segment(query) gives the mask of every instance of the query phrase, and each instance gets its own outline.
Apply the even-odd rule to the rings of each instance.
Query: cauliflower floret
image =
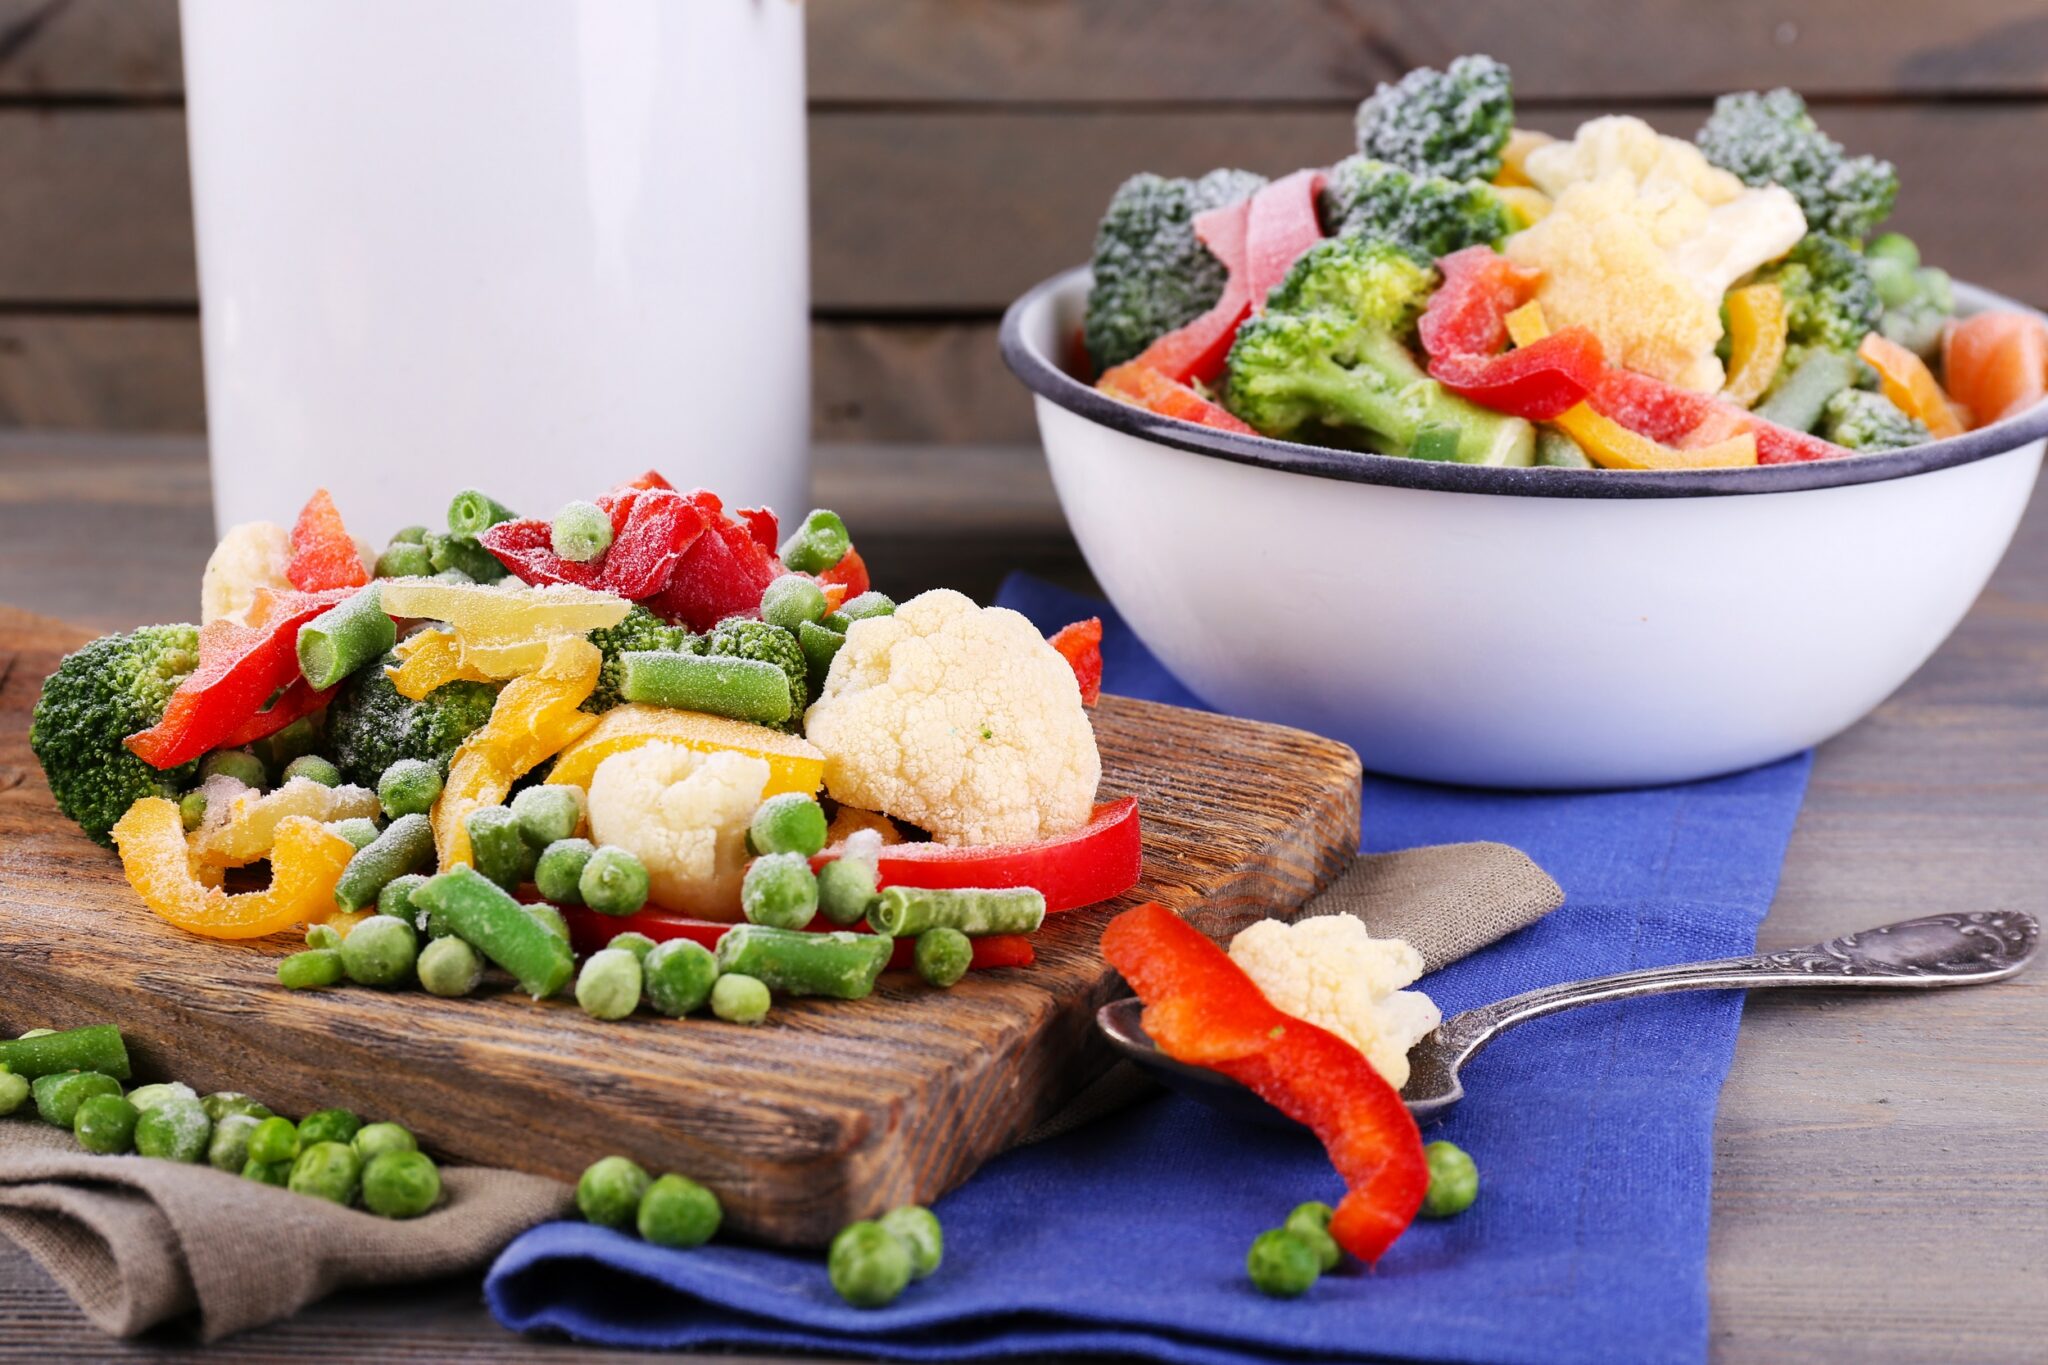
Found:
[[[1024,616],[1004,608],[981,608],[961,593],[936,589],[902,604],[893,615],[855,621],[806,720],[806,737],[826,754],[825,786],[836,800],[913,822],[946,844],[1028,843],[1069,832],[1088,821],[1102,768],[1094,737],[1072,669]]]
[[[207,560],[202,579],[201,624],[220,618],[241,620],[259,589],[289,590],[286,568],[289,561],[289,534],[284,527],[265,520],[234,525],[221,539]]]
[[[1523,165],[1530,183],[1555,199],[1572,185],[1603,178],[1618,171],[1627,174],[1639,195],[1661,202],[1689,199],[1709,207],[1731,202],[1745,191],[1744,182],[1732,173],[1712,165],[1692,142],[1658,134],[1646,121],[1628,116],[1605,116],[1582,123],[1571,140],[1548,143],[1530,151]]]
[[[1781,186],[1746,189],[1737,198],[1712,208],[1701,231],[1669,248],[1669,257],[1675,268],[1707,296],[1720,300],[1735,283],[1759,267],[1788,253],[1807,232],[1805,217],[1795,197]]]
[[[1419,953],[1404,940],[1372,938],[1363,922],[1350,914],[1304,918],[1290,925],[1274,920],[1258,921],[1235,936],[1228,955],[1255,982],[1271,1004],[1285,1013],[1315,1024],[1353,1044],[1391,1085],[1399,1090],[1409,1078],[1408,1050],[1440,1024],[1440,1011],[1425,993],[1401,989],[1416,981],[1424,967]]]
[[[734,921],[740,917],[740,886],[747,862],[746,833],[771,776],[765,759],[729,750],[701,751],[663,741],[620,752],[603,760],[593,773],[588,790],[587,812],[593,840],[622,847],[639,858],[649,874],[650,900],[657,905],[707,919]]]

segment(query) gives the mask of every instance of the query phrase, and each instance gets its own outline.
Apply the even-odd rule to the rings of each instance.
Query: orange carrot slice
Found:
[[[1977,426],[1985,425],[2024,410],[2048,395],[2048,332],[2037,319],[2021,313],[1981,313],[1950,325],[1943,339],[1944,374],[1950,394],[1969,409]]]

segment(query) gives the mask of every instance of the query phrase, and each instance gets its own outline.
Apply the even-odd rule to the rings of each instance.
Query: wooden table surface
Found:
[[[2048,1141],[2048,970],[1995,987],[1910,997],[1774,991],[1750,1000],[1718,1116],[1710,1271],[1714,1360],[1997,1361],[2040,1359],[2048,1338],[2048,1180],[2038,1156]],[[2048,513],[2037,499],[2003,567],[1954,638],[1875,716],[1822,748],[1761,943],[1785,948],[1914,914],[2005,906],[2043,913],[2048,864]],[[204,453],[192,440],[0,437],[0,602],[109,627],[190,616],[210,533]],[[843,446],[820,451],[819,498],[845,513],[889,591],[946,582],[986,596],[1005,567],[1021,565],[1084,586],[1087,574],[1063,528],[1040,458],[1030,449]],[[289,1322],[224,1342],[204,1353],[209,1360],[618,1360],[635,1357],[510,1337],[487,1318],[473,1280],[334,1297]],[[192,1351],[175,1332],[128,1344],[98,1337],[27,1257],[0,1242],[0,1360],[176,1359]]]

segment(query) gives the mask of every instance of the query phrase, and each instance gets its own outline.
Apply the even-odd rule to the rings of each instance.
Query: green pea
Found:
[[[475,870],[507,892],[513,892],[532,875],[537,862],[537,850],[522,834],[519,820],[508,807],[492,806],[473,811],[464,819],[464,828],[470,839]]]
[[[526,788],[511,800],[510,808],[526,841],[535,848],[542,849],[573,836],[583,820],[583,801],[581,789],[570,785],[542,784]]]
[[[9,1070],[0,1070],[0,1116],[11,1115],[30,1099],[32,1088],[30,1080]]]
[[[409,525],[394,533],[390,539],[390,544],[423,544],[429,532],[429,528],[423,525]]]
[[[578,880],[578,889],[583,903],[600,914],[621,915],[633,913],[643,906],[648,896],[649,880],[645,867],[634,854],[617,846],[605,845],[597,848],[586,863]]]
[[[747,869],[741,886],[741,901],[743,912],[750,923],[788,929],[801,929],[813,919],[817,911],[818,887],[805,856],[792,852],[766,854],[755,859]]]
[[[212,1123],[201,1101],[172,1096],[139,1115],[134,1132],[135,1148],[141,1155],[195,1164],[206,1155],[210,1142]]]
[[[1424,1217],[1447,1218],[1462,1212],[1474,1202],[1479,1189],[1479,1174],[1472,1157],[1449,1141],[1436,1141],[1426,1145],[1424,1150],[1429,1172],[1429,1183],[1420,1211]]]
[[[596,849],[590,840],[582,838],[563,838],[547,845],[537,861],[533,874],[534,884],[542,896],[551,901],[572,905],[581,904],[580,877]]]
[[[379,1216],[394,1219],[412,1218],[428,1212],[439,1199],[442,1186],[438,1168],[430,1158],[416,1150],[394,1150],[377,1154],[363,1166],[361,1174],[361,1198],[366,1209]]]
[[[374,820],[368,817],[352,817],[327,823],[325,828],[347,840],[358,851],[375,842],[380,831]]]
[[[1246,1257],[1246,1267],[1253,1284],[1260,1292],[1273,1297],[1296,1297],[1306,1292],[1320,1276],[1321,1268],[1317,1253],[1305,1241],[1283,1227],[1262,1232],[1254,1241]]]
[[[520,909],[562,943],[568,943],[571,937],[565,917],[555,906],[542,902],[520,904]]]
[[[209,1093],[201,1098],[200,1103],[210,1121],[217,1122],[230,1114],[243,1113],[252,1115],[260,1119],[273,1116],[270,1109],[243,1092],[222,1091]]]
[[[422,759],[409,758],[398,760],[389,765],[379,777],[377,788],[380,804],[387,817],[395,819],[408,814],[425,814],[430,812],[443,787],[443,775],[438,764]]]
[[[786,574],[772,581],[764,592],[760,606],[762,619],[768,623],[793,632],[797,631],[801,622],[816,622],[825,614],[826,602],[822,589],[814,579],[801,574]]]
[[[587,1221],[605,1227],[622,1227],[633,1220],[642,1197],[652,1182],[645,1169],[625,1156],[612,1155],[600,1159],[584,1170],[578,1181],[576,1195],[578,1210]]]
[[[819,624],[844,635],[855,621],[893,615],[896,608],[894,601],[882,593],[869,590],[843,603],[838,610],[822,618]]]
[[[601,1020],[616,1020],[628,1017],[638,1007],[642,985],[642,971],[640,961],[635,955],[622,949],[606,948],[590,955],[583,965],[576,982],[575,993],[579,1005],[588,1015]]]
[[[956,929],[944,926],[926,930],[916,937],[914,951],[914,964],[919,976],[929,984],[941,988],[949,988],[964,977],[972,961],[972,943],[967,935]]]
[[[806,574],[821,573],[837,565],[852,545],[843,519],[828,509],[813,509],[799,527],[780,547],[780,557],[788,568]]]
[[[722,1209],[715,1195],[699,1183],[677,1174],[665,1174],[652,1182],[643,1194],[637,1207],[636,1226],[641,1237],[652,1244],[674,1248],[688,1248],[702,1245],[715,1234],[722,1220]]]
[[[877,869],[874,862],[857,858],[839,858],[827,864],[817,874],[820,912],[832,923],[844,926],[858,923],[865,918],[878,900]]]
[[[339,1107],[320,1110],[305,1116],[297,1126],[302,1156],[306,1148],[321,1143],[350,1144],[363,1126],[360,1118],[352,1111]]]
[[[389,545],[378,555],[372,575],[377,578],[406,578],[430,576],[433,572],[431,555],[423,543],[401,542]]]
[[[432,940],[418,956],[416,970],[419,982],[429,993],[445,998],[456,998],[468,995],[480,984],[484,969],[483,960],[471,945],[453,935]]]
[[[361,1183],[361,1163],[351,1148],[342,1141],[317,1141],[304,1148],[294,1162],[286,1186],[295,1192],[329,1200],[345,1207],[354,1201]]]
[[[80,1146],[86,1151],[97,1154],[119,1154],[131,1151],[139,1112],[130,1102],[116,1094],[100,1094],[85,1099],[78,1107],[74,1116],[73,1133]]]
[[[418,936],[411,923],[394,917],[377,915],[358,923],[343,941],[339,954],[342,967],[352,981],[369,986],[394,986],[412,978],[418,954]]]
[[[339,949],[343,936],[333,925],[322,923],[309,926],[305,935],[305,941],[309,949],[324,950]]]
[[[663,1015],[680,1018],[702,1008],[711,997],[719,974],[715,954],[701,944],[685,939],[672,939],[655,946],[643,962],[643,988],[649,1004]]]
[[[98,1072],[79,1071],[52,1074],[36,1078],[30,1087],[40,1116],[45,1122],[66,1129],[72,1128],[78,1108],[86,1100],[97,1095],[122,1095],[122,1086],[114,1077]]]
[[[141,1086],[130,1092],[126,1098],[140,1111],[146,1111],[169,1099],[175,1098],[198,1099],[197,1094],[191,1087],[180,1082],[164,1082]]]
[[[770,1009],[771,999],[767,986],[757,978],[739,973],[725,973],[716,978],[710,994],[710,1008],[716,1017],[725,1021],[744,1024],[756,1024],[765,1019]]]
[[[656,946],[655,940],[645,934],[630,931],[613,936],[607,945],[611,948],[629,952],[641,961],[644,970],[646,960]]]
[[[367,1178],[367,1167],[375,1158],[388,1152],[409,1152],[418,1150],[418,1144],[413,1134],[401,1124],[388,1121],[369,1123],[357,1131],[350,1144],[365,1165]]]
[[[903,1205],[890,1211],[879,1220],[880,1226],[903,1242],[912,1255],[912,1279],[920,1280],[932,1274],[941,1264],[943,1257],[943,1229],[935,1214],[922,1205]]]
[[[1284,1221],[1283,1228],[1303,1241],[1316,1253],[1321,1271],[1326,1272],[1335,1269],[1342,1257],[1342,1251],[1328,1231],[1333,1212],[1331,1205],[1318,1201],[1310,1201],[1297,1206]]]
[[[431,934],[432,925],[419,923],[426,916],[412,901],[412,892],[430,879],[424,874],[409,873],[389,881],[378,893],[377,913],[406,921]]]
[[[228,749],[211,752],[202,760],[199,775],[202,785],[207,779],[221,775],[230,776],[252,788],[261,789],[268,785],[268,771],[262,760],[249,749]]]
[[[603,555],[613,542],[614,530],[610,516],[592,503],[578,500],[564,505],[555,515],[551,524],[550,544],[555,554],[566,561],[587,563]]]
[[[837,1293],[850,1305],[863,1308],[882,1307],[895,1300],[913,1278],[913,1253],[904,1241],[873,1221],[860,1221],[843,1228],[831,1242],[827,1264],[829,1280]]]
[[[288,782],[296,778],[307,778],[322,786],[333,788],[343,785],[343,775],[338,767],[326,758],[313,754],[305,754],[293,759],[284,767],[281,777],[281,782]]]
[[[250,1158],[250,1143],[256,1129],[269,1120],[244,1113],[230,1113],[215,1124],[208,1145],[207,1160],[214,1168],[231,1173],[240,1173]]]
[[[807,858],[820,852],[826,845],[828,824],[822,808],[816,800],[804,794],[791,792],[778,794],[764,801],[753,816],[748,833],[749,847],[757,854],[796,853]]]
[[[292,1161],[261,1162],[253,1159],[245,1164],[241,1172],[242,1178],[281,1188],[286,1187],[293,1165]]]
[[[249,1160],[269,1164],[289,1164],[300,1152],[299,1128],[289,1119],[279,1115],[258,1120],[257,1125],[250,1133],[248,1141]]]
[[[280,985],[292,990],[321,989],[339,984],[345,975],[341,953],[336,948],[311,948],[288,956],[279,962],[276,975]]]
[[[180,799],[180,814],[182,827],[188,833],[198,829],[203,822],[207,804],[205,793],[197,788],[184,794]]]

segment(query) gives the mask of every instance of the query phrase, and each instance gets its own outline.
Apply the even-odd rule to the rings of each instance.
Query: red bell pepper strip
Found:
[[[1246,236],[1246,281],[1254,314],[1263,311],[1268,293],[1283,280],[1297,259],[1323,236],[1317,213],[1317,199],[1327,178],[1322,170],[1305,169],[1263,186],[1251,197]]]
[[[1099,390],[1134,406],[1168,417],[1220,430],[1257,435],[1253,428],[1191,388],[1156,370],[1145,368],[1142,357],[1107,371],[1098,383]]]
[[[1049,644],[1067,660],[1075,674],[1084,706],[1092,706],[1098,701],[1101,692],[1103,668],[1101,645],[1103,631],[1100,617],[1068,624],[1049,638]]]
[[[265,709],[253,716],[240,728],[224,739],[218,747],[232,748],[245,746],[271,736],[302,717],[319,710],[328,704],[337,689],[316,690],[302,677],[292,683]]]
[[[1340,1246],[1368,1263],[1376,1261],[1410,1224],[1426,1192],[1429,1176],[1418,1128],[1397,1093],[1356,1048],[1326,1031],[1277,1010],[1227,954],[1172,911],[1152,902],[1120,914],[1102,933],[1102,950],[1144,1003],[1143,1024],[1148,1035],[1170,1057],[1227,1074],[1315,1132],[1349,1187],[1328,1229]]]
[[[941,889],[1032,887],[1044,894],[1048,914],[1069,911],[1106,901],[1132,889],[1139,881],[1143,857],[1138,801],[1129,797],[1097,806],[1088,824],[1072,833],[1028,845],[956,846],[932,842],[887,845],[879,852],[878,885]],[[814,871],[835,860],[844,850],[836,845],[811,858]]]
[[[1609,369],[1587,399],[1596,411],[1636,433],[1668,445],[1682,445],[1716,434],[1752,433],[1756,438],[1758,464],[1769,465],[1837,458],[1850,454],[1846,449],[1812,435],[1778,425],[1708,395],[1682,389],[1652,377],[1621,369]]]
[[[681,558],[703,533],[707,521],[700,508],[683,495],[668,489],[646,489],[620,495],[606,495],[596,504],[612,518],[614,539],[602,557],[598,586],[630,600],[641,600],[662,591],[668,585]]]
[[[570,561],[556,554],[552,547],[552,525],[545,519],[519,519],[497,523],[479,534],[479,542],[524,583],[536,586],[567,584],[594,589],[600,585],[604,559],[585,562]]]
[[[776,513],[770,508],[759,508],[741,509],[735,514],[737,519],[746,526],[755,541],[771,554],[777,553],[779,545],[779,521]]]
[[[1489,246],[1475,245],[1445,256],[1436,263],[1444,281],[1432,295],[1416,326],[1425,353],[1432,359],[1450,356],[1495,356],[1504,350],[1509,342],[1506,315],[1532,298],[1542,276],[1517,266]]]
[[[673,484],[657,471],[649,469],[636,478],[622,483],[612,490],[613,496],[635,490],[661,489],[673,491]]]
[[[371,581],[366,567],[327,490],[319,488],[302,508],[289,536],[289,557],[285,576],[294,588],[304,592],[359,587]]]
[[[665,620],[686,625],[694,631],[708,631],[728,616],[757,614],[766,588],[783,570],[773,550],[763,546],[750,528],[726,517],[721,500],[709,492],[700,489],[686,496],[705,523],[702,531],[678,560],[667,584],[645,604]]]
[[[871,590],[869,573],[857,547],[850,546],[839,562],[818,576],[820,583],[826,587],[829,599],[831,586],[839,586],[843,594],[841,602]]]
[[[557,905],[570,929],[572,946],[581,955],[603,948],[619,933],[638,932],[658,942],[684,938],[713,950],[732,923],[697,919],[654,907],[625,916],[604,915],[582,906]],[[1035,961],[1035,951],[1027,935],[990,935],[969,939],[973,950],[969,967],[976,969],[1029,966]],[[914,939],[902,939],[895,944],[889,966],[890,970],[907,970],[914,965]],[[807,927],[813,931],[826,932],[842,928],[818,917]],[[864,924],[852,927],[855,932],[873,932]]]
[[[1451,254],[1438,262],[1445,279],[1418,321],[1418,331],[1429,359],[1428,373],[1448,390],[1491,409],[1530,420],[1552,420],[1587,398],[1605,372],[1604,352],[1596,336],[1585,328],[1564,328],[1527,346],[1501,354],[1508,341],[1506,314],[1530,300],[1541,277],[1509,262],[1490,247],[1474,246]]]

